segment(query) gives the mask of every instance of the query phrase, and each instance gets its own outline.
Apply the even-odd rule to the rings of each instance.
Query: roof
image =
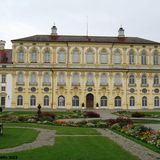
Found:
[[[132,44],[160,44],[160,43],[153,41],[141,38],[135,37],[113,37],[95,36],[81,36],[63,35],[33,35],[33,36],[17,39],[12,40],[12,42],[87,42],[104,43],[115,43]]]
[[[0,50],[0,63],[5,63],[3,64],[8,63],[12,63],[12,50],[10,49],[3,49],[5,50]]]

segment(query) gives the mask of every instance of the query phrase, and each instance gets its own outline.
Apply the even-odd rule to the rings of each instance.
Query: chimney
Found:
[[[0,40],[0,50],[4,50],[5,49],[5,45],[6,41],[2,40]]]
[[[51,29],[51,35],[56,36],[57,34],[57,28],[54,24],[53,27]]]
[[[121,26],[118,31],[118,37],[125,37],[124,32],[124,30]]]

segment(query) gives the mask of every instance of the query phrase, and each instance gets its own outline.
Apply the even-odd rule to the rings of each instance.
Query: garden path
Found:
[[[160,124],[144,124],[144,125],[153,129],[157,131],[160,131]]]
[[[97,131],[99,131],[102,135],[107,137],[109,138],[118,144],[123,148],[131,153],[136,156],[139,157],[140,160],[159,160],[160,158],[160,154],[153,151],[139,144],[138,144],[135,142],[126,138],[111,131],[107,129],[103,130],[105,129],[97,129]]]
[[[36,139],[36,140],[31,143],[26,143],[15,147],[3,149],[0,149],[0,153],[9,153],[22,151],[26,150],[30,150],[36,148],[44,146],[54,145],[55,130],[54,132],[54,130],[44,129],[39,128],[23,127],[6,127],[9,128],[23,128],[21,129],[25,128],[34,129],[38,131],[39,133]]]

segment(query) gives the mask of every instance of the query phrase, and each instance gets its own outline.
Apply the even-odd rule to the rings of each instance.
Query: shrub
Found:
[[[94,124],[90,122],[85,125],[88,127],[95,127],[95,124]]]
[[[132,120],[128,118],[124,117],[118,117],[116,120],[118,124],[119,124],[121,128],[126,125],[131,124],[133,124]]]
[[[107,126],[108,125],[104,122],[101,121],[97,122],[96,127],[101,128],[106,128]]]
[[[133,112],[131,115],[131,117],[137,117],[137,118],[141,117],[145,117],[146,116],[142,113],[138,112]]]
[[[92,111],[87,111],[89,112],[85,112],[84,115],[85,117],[90,118],[99,118],[101,116],[97,113]]]
[[[54,113],[47,112],[43,112],[40,114],[38,114],[38,119],[42,121],[51,121],[55,120],[56,116]]]
[[[3,110],[1,106],[0,108],[0,112],[4,111]]]
[[[23,116],[19,116],[18,119],[18,121],[23,122],[27,121],[29,119],[27,117]]]
[[[116,119],[109,119],[107,120],[106,121],[108,127],[109,127],[118,122],[117,121]]]
[[[120,130],[121,128],[119,124],[117,123],[116,123],[112,125],[111,128],[112,129],[116,130]]]

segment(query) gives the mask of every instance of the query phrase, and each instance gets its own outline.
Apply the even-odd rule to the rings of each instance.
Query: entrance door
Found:
[[[91,94],[87,94],[86,99],[86,107],[90,109],[92,109],[94,104],[94,96]]]
[[[1,97],[1,106],[4,107],[5,107],[5,97]]]

